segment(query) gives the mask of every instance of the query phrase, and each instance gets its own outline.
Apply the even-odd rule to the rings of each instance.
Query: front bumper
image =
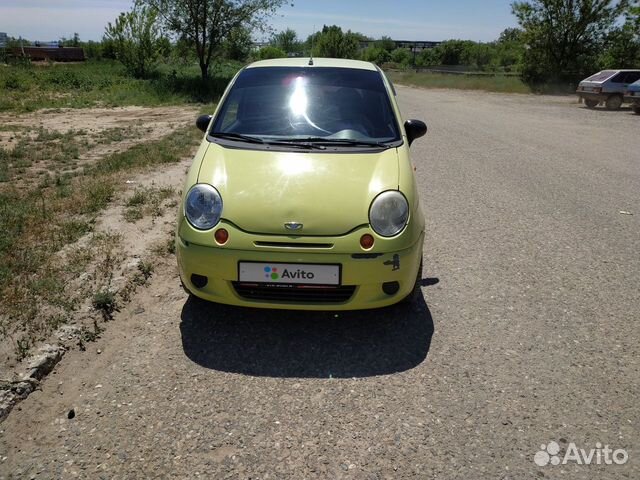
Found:
[[[384,307],[399,302],[413,290],[422,256],[424,231],[416,231],[415,239],[408,247],[397,250],[386,251],[374,250],[367,252],[360,250],[358,242],[362,234],[372,232],[365,226],[344,236],[333,238],[322,237],[322,242],[334,244],[331,249],[297,248],[265,248],[261,247],[245,248],[264,237],[243,232],[232,232],[229,237],[243,235],[243,241],[239,243],[246,247],[241,249],[222,247],[204,246],[188,242],[178,233],[176,240],[176,251],[181,279],[186,288],[194,295],[209,301],[231,305],[263,308],[309,310],[352,310]],[[240,294],[234,283],[238,281],[238,265],[239,261],[253,261],[269,263],[341,264],[341,285],[355,287],[353,293],[347,300],[338,302],[314,301],[250,299]],[[399,282],[398,291],[391,295],[384,293],[381,285],[386,282]],[[192,274],[208,277],[206,285],[199,289],[192,281]],[[287,237],[270,236],[271,242],[292,240]],[[385,241],[377,239],[378,244]],[[308,242],[310,237],[303,237]]]

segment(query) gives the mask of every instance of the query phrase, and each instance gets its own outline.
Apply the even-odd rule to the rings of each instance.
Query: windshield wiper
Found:
[[[307,149],[311,149],[326,150],[326,147],[317,143],[307,142],[293,142],[288,140],[278,141],[272,141],[268,140],[263,142],[268,145],[284,146],[303,148]]]
[[[350,139],[318,137],[307,137],[305,138],[288,139],[289,142],[308,142],[312,144],[329,145],[337,145],[360,146],[382,147],[387,148],[390,144],[383,142]]]
[[[261,139],[257,137],[254,137],[237,133],[229,132],[210,132],[209,136],[216,138],[236,140],[244,141],[249,143],[264,144],[265,142]]]
[[[235,140],[241,141],[249,143],[278,146],[284,146],[308,149],[318,149],[323,150],[327,148],[318,144],[307,142],[302,143],[286,141],[264,140],[260,138],[242,134],[230,132],[213,132],[208,135],[214,138],[216,138]]]

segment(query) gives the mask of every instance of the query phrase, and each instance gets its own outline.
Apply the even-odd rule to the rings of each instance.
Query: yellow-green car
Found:
[[[177,227],[176,248],[181,280],[188,291],[197,297],[219,303],[250,307],[321,310],[344,310],[382,307],[419,296],[425,223],[409,153],[410,142],[426,133],[426,124],[413,119],[402,124],[393,89],[380,69],[368,62],[315,58],[292,58],[256,62],[242,69],[228,86],[213,116],[201,116],[196,123],[206,134],[187,175]]]

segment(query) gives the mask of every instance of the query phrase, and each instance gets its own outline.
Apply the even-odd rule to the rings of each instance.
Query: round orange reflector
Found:
[[[373,247],[374,243],[374,238],[372,235],[368,234],[364,234],[361,238],[360,240],[360,244],[363,249],[367,250]]]
[[[216,242],[222,245],[226,243],[229,237],[228,231],[226,229],[222,228],[216,231],[214,235]]]

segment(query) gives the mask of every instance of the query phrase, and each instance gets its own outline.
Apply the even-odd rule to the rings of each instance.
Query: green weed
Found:
[[[44,108],[84,108],[94,106],[113,106],[136,105],[146,106],[173,105],[188,103],[204,103],[216,101],[234,74],[243,65],[237,62],[222,62],[217,65],[208,81],[201,80],[198,65],[167,64],[161,65],[155,77],[147,79],[136,79],[128,75],[123,66],[116,61],[102,60],[69,65],[53,64],[47,66],[13,65],[0,69],[0,111],[19,111],[26,112]]]
[[[117,311],[118,307],[116,299],[115,293],[105,289],[97,292],[93,296],[92,301],[92,305],[94,309],[102,313],[104,319],[109,320],[113,318],[113,313]]]

